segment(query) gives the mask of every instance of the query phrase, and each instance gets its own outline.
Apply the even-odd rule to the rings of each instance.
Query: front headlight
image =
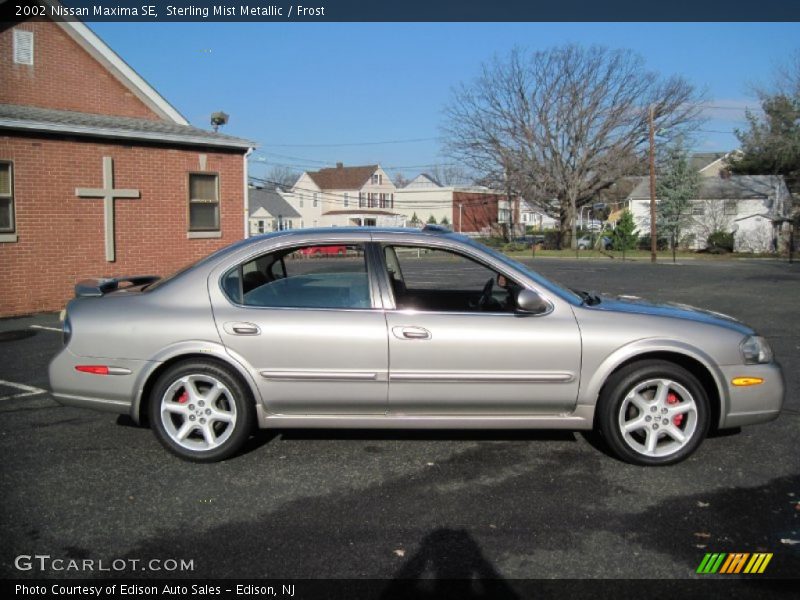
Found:
[[[753,335],[744,339],[740,345],[741,353],[745,364],[760,364],[772,362],[773,354],[768,342],[762,337]]]

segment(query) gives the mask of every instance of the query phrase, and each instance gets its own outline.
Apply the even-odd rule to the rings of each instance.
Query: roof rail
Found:
[[[452,230],[447,227],[443,225],[433,224],[427,224],[423,227],[422,231],[436,232],[441,233],[452,233]]]

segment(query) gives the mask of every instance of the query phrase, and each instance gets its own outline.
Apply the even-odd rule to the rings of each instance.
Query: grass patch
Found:
[[[578,250],[536,250],[535,253],[529,249],[523,252],[505,252],[509,256],[516,259],[527,258],[546,258],[622,260],[624,254],[620,251]],[[719,261],[734,260],[744,258],[786,259],[773,254],[751,253],[737,253],[715,254],[703,252],[685,251],[677,251],[675,261],[688,260]],[[625,251],[625,260],[637,261],[650,260],[651,256],[650,251],[640,250]],[[672,262],[672,251],[661,251],[657,253],[657,262]]]

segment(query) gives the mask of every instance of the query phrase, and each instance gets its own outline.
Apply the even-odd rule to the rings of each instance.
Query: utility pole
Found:
[[[655,138],[654,119],[655,107],[651,104],[649,110],[649,173],[650,195],[650,226],[651,248],[651,262],[655,263],[657,259],[657,243],[656,220],[656,186],[655,163]]]
[[[513,242],[514,238],[514,212],[512,202],[512,192],[509,171],[508,160],[507,157],[504,161],[504,181],[506,190],[506,200],[508,208],[509,220],[509,241]]]

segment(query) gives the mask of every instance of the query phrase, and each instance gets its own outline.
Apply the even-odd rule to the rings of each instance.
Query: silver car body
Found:
[[[72,331],[70,341],[52,361],[49,373],[54,397],[62,404],[124,413],[139,421],[154,379],[173,361],[187,357],[213,357],[237,371],[253,393],[259,427],[516,428],[592,429],[600,390],[614,370],[635,357],[672,358],[694,369],[707,389],[717,427],[724,428],[763,422],[776,418],[783,402],[784,382],[777,363],[743,364],[740,343],[755,332],[729,317],[696,309],[609,298],[593,306],[517,264],[461,236],[440,231],[338,228],[280,232],[246,240],[208,257],[151,290],[135,286],[94,297],[77,297],[66,308]],[[234,303],[222,292],[221,277],[234,266],[273,249],[312,243],[366,243],[371,309],[248,308]],[[397,310],[377,246],[383,242],[448,249],[469,256],[542,296],[549,308],[541,314],[431,312]],[[76,371],[76,365],[108,365],[107,377]],[[731,384],[733,377],[760,377],[763,385],[738,387]]]

